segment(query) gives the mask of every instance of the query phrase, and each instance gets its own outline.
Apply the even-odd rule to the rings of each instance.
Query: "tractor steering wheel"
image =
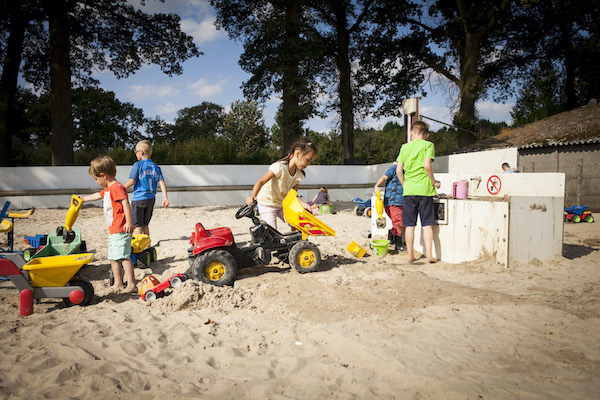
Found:
[[[256,205],[256,203],[252,204],[254,205],[245,205],[240,208],[236,213],[235,215],[236,219],[240,219],[244,217],[247,217],[252,218],[254,215],[254,209]]]

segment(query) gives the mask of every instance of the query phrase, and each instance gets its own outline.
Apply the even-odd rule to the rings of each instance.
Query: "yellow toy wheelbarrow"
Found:
[[[73,305],[77,304],[83,306],[90,304],[94,297],[94,289],[90,282],[82,278],[75,276],[81,267],[91,262],[93,258],[93,253],[60,256],[42,257],[33,259],[25,264],[19,269],[17,258],[0,258],[0,274],[10,279],[20,293],[20,315],[25,316],[33,313],[33,300],[43,298],[62,298],[67,305]]]

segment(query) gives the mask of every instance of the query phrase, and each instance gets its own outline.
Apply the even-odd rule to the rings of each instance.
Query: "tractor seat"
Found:
[[[13,223],[10,221],[6,220],[2,220],[0,223],[0,233],[6,233],[10,232],[13,228]]]

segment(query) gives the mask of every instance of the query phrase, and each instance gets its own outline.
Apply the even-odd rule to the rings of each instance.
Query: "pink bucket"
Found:
[[[468,194],[468,182],[466,181],[459,181],[457,182],[453,182],[452,187],[452,197],[456,199],[466,199]]]

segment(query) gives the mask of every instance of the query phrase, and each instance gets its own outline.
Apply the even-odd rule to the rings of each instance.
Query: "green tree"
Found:
[[[317,40],[312,28],[312,17],[304,1],[286,0],[212,0],[211,4],[217,9],[217,26],[226,30],[230,37],[243,42],[244,49],[239,62],[243,70],[252,75],[243,85],[244,93],[246,97],[262,101],[275,94],[281,94],[282,100],[280,111],[281,143],[276,144],[288,149],[294,140],[302,134],[302,122],[316,114],[316,96],[318,92],[317,76],[323,72],[323,44]]]
[[[269,138],[267,130],[264,123],[261,109],[256,101],[238,101],[231,103],[231,110],[225,115],[223,123],[223,136],[234,144],[236,151],[248,154],[258,151],[266,146]]]
[[[384,109],[391,110],[399,108],[405,91],[395,89],[400,85],[421,80],[423,74],[434,73],[446,79],[457,91],[458,111],[454,118],[455,125],[472,130],[477,130],[475,102],[492,93],[498,100],[506,99],[511,84],[518,76],[518,70],[530,60],[530,56],[520,48],[528,44],[526,39],[536,22],[528,17],[518,1],[492,0],[484,3],[465,0],[436,0],[426,4],[413,1],[409,12],[387,12],[379,17],[385,22],[377,34],[386,38],[379,47],[371,46],[374,57],[372,63],[379,64],[382,68],[373,84],[377,84],[384,101]],[[464,131],[460,131],[461,144],[465,144],[474,140],[474,136]]]
[[[555,67],[551,62],[546,61],[533,70],[529,78],[524,81],[524,85],[520,90],[514,107],[511,112],[514,127],[524,125],[550,116],[558,113],[564,110],[561,104],[564,99]]]
[[[51,100],[53,164],[60,165],[73,163],[73,125],[71,105],[71,80],[85,84],[93,81],[92,74],[93,70],[109,70],[119,77],[125,77],[139,69],[143,64],[156,64],[168,75],[181,73],[184,60],[201,54],[193,43],[192,38],[181,31],[179,15],[171,14],[146,14],[125,0],[47,0],[41,3],[39,35],[31,46],[32,51],[24,52],[23,66],[24,78],[38,87],[50,86]],[[33,0],[27,0],[24,4],[38,3]]]
[[[73,92],[74,147],[97,151],[117,147],[126,147],[131,148],[142,136],[142,129],[146,121],[142,110],[135,107],[132,103],[119,101],[112,92],[97,88],[89,87],[87,88],[76,88]]]
[[[209,138],[213,138],[223,134],[223,119],[225,114],[223,108],[219,105],[209,102],[204,102],[196,106],[183,108],[177,112],[177,116],[173,128],[173,140],[185,140],[198,137]]]
[[[336,103],[340,117],[344,162],[354,162],[354,119],[357,105],[354,100],[358,89],[353,87],[353,74],[351,64],[356,58],[356,46],[359,40],[363,36],[369,21],[369,17],[374,14],[375,2],[368,0],[360,1],[342,0],[311,0],[310,4],[318,19],[314,27],[321,40],[327,47],[327,53],[335,69],[328,79],[336,84],[337,92]]]

